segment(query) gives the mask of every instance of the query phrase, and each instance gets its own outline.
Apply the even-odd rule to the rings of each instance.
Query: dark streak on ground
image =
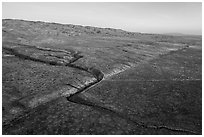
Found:
[[[76,103],[82,105],[88,106],[93,108],[103,113],[107,113],[111,115],[119,117],[128,121],[131,123],[135,124],[144,128],[150,128],[158,130],[160,129],[164,129],[169,130],[175,132],[183,132],[189,134],[198,134],[198,133],[191,131],[183,129],[172,128],[170,127],[165,126],[147,125],[145,124],[134,120],[120,112],[117,112],[117,111],[110,108],[108,108],[101,103],[95,102],[91,100],[84,98],[83,95],[81,97],[81,92],[82,92],[98,83],[103,80],[103,73],[99,70],[94,68],[90,68],[83,66],[78,66],[72,63],[76,62],[79,59],[83,57],[77,53],[73,55],[74,59],[73,59],[68,63],[64,64],[54,61],[43,60],[26,55],[20,53],[16,50],[13,48],[3,47],[3,50],[5,50],[18,57],[22,59],[29,60],[37,62],[46,63],[44,64],[59,66],[66,66],[74,68],[85,71],[93,75],[97,80],[90,83],[81,88],[78,88],[72,85],[68,84],[68,85],[77,89],[78,89],[78,92],[68,97],[67,98],[68,101]],[[59,50],[40,48],[32,46],[35,48],[39,50],[49,51],[56,52],[65,52]],[[14,119],[7,124],[3,125],[4,128],[8,127],[12,125],[12,122],[15,122],[14,123],[20,119],[18,118],[19,119]]]
[[[89,87],[85,87],[81,92],[78,92],[74,94],[69,97],[67,97],[67,100],[71,102],[87,106],[89,106],[103,113],[107,113],[111,115],[119,117],[126,120],[127,121],[141,127],[145,128],[149,128],[158,130],[163,129],[169,130],[175,132],[181,132],[189,134],[199,134],[199,133],[192,131],[184,129],[181,129],[169,127],[164,125],[160,126],[154,125],[147,125],[141,122],[137,121],[134,120],[127,115],[126,115],[121,112],[114,110],[109,107],[105,106],[104,104],[100,102],[96,102],[92,100],[90,100],[86,97],[85,97],[81,94],[80,93]]]
[[[103,79],[98,79],[98,81],[93,83],[92,83],[86,87],[85,87],[78,92],[68,97],[67,98],[68,101],[83,105],[92,107],[93,108],[104,113],[107,113],[112,115],[117,116],[130,122],[137,125],[142,127],[145,128],[150,128],[158,130],[163,129],[169,130],[175,132],[181,132],[189,134],[199,134],[199,133],[192,131],[184,129],[174,128],[163,125],[158,125],[160,126],[154,125],[147,125],[141,122],[137,121],[134,120],[120,112],[118,112],[109,108],[108,108],[101,103],[97,102],[95,102],[86,98],[86,97],[84,98],[82,94],[79,94],[88,88],[101,81]],[[186,46],[185,48],[180,49],[178,50],[183,50],[187,48]],[[171,54],[172,52],[168,53],[166,54]],[[164,56],[163,54],[162,56]]]

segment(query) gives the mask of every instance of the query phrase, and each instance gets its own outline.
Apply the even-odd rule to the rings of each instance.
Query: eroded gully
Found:
[[[144,128],[149,128],[157,130],[162,129],[171,130],[169,131],[177,132],[181,132],[189,134],[199,134],[199,133],[192,131],[184,129],[175,128],[163,125],[148,125],[139,121],[133,120],[132,118],[125,114],[110,107],[109,107],[102,102],[91,100],[87,97],[82,94],[82,92],[87,92],[85,91],[95,86],[101,82],[104,78],[104,74],[99,70],[94,68],[90,68],[85,66],[78,66],[74,64],[73,63],[84,57],[76,53],[71,56],[75,57],[67,63],[60,63],[56,61],[43,60],[38,58],[32,57],[28,55],[23,54],[14,49],[16,48],[3,47],[3,50],[7,50],[10,54],[14,55],[19,58],[43,63],[56,66],[65,66],[70,67],[84,71],[91,74],[96,80],[89,83],[80,88],[77,87],[70,84],[67,85],[69,86],[77,89],[77,92],[66,97],[68,101],[82,105],[88,106],[92,108],[102,112],[103,113],[107,113],[110,115],[116,116],[126,120],[127,121],[138,126],[140,126]],[[47,48],[43,48],[35,46],[24,45],[26,49],[27,46],[34,48],[38,50],[46,51],[59,52],[67,52],[64,50],[59,50]],[[17,45],[22,45],[18,43]],[[17,43],[12,43],[15,44]],[[7,125],[2,125],[5,126]]]

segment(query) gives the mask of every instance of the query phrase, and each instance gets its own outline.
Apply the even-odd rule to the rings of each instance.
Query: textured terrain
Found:
[[[2,21],[2,84],[2,122],[3,134],[179,134],[202,134],[202,36],[171,36],[155,34],[148,34],[127,32],[122,30],[109,28],[100,28],[67,24],[61,24],[7,19]]]

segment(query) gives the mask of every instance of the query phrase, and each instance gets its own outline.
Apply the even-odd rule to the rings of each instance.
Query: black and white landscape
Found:
[[[16,135],[31,135],[35,134],[40,135],[65,135],[69,134],[74,135],[102,135],[106,134],[151,135],[187,135],[202,134],[202,35],[187,35],[168,33],[162,34],[131,32],[115,28],[104,28],[82,25],[65,24],[41,21],[35,21],[20,19],[2,19],[2,131],[3,134]]]

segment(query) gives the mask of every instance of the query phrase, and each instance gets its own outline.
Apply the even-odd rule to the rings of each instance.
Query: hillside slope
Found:
[[[199,97],[200,93],[201,69],[201,54],[202,50],[201,37],[197,36],[193,37],[187,36],[170,36],[154,34],[147,34],[127,32],[122,30],[116,29],[74,25],[69,24],[65,25],[53,23],[38,22],[6,19],[2,21],[2,66],[3,74],[2,78],[3,126],[3,134],[200,134],[200,119],[200,108],[201,100]],[[148,129],[135,125],[134,119],[128,120],[129,115],[126,110],[122,110],[133,100],[132,97],[139,94],[135,91],[134,95],[127,93],[116,93],[122,89],[122,87],[118,89],[105,84],[108,80],[122,79],[119,86],[124,84],[123,80],[127,79],[127,76],[135,80],[148,80],[152,78],[157,79],[164,77],[167,83],[174,79],[182,79],[185,81],[197,79],[197,83],[193,85],[190,89],[197,85],[200,88],[195,92],[198,97],[190,100],[194,106],[198,106],[197,110],[188,109],[188,114],[192,111],[196,112],[191,119],[190,128],[182,123],[182,116],[179,125],[170,122],[170,126],[175,125],[179,130],[172,130],[171,127],[160,130],[153,128]],[[169,60],[173,63],[162,66],[162,69],[156,69],[156,73],[145,64],[158,66],[154,64],[149,64],[153,61],[161,65]],[[155,124],[164,124],[167,117],[167,113],[160,112],[164,118],[160,122]],[[128,106],[129,110],[135,111],[136,106]],[[114,93],[114,102],[105,101],[111,98]],[[91,90],[99,87],[100,94]],[[183,102],[179,102],[178,107],[184,103],[188,104],[188,99]],[[141,112],[144,108],[136,111],[143,116],[147,116]],[[162,63],[158,63],[161,58],[165,58],[166,56],[170,58],[164,59]],[[134,86],[130,84],[127,90],[130,91]],[[187,67],[184,63],[191,63],[192,67]],[[174,58],[172,62],[171,57],[179,57],[178,61]],[[193,56],[191,59],[186,59],[187,55]],[[137,72],[144,70],[138,77]],[[191,125],[193,120],[198,126]],[[148,109],[147,105],[141,106],[145,101],[140,106]],[[191,115],[187,115],[185,120],[191,117]],[[118,109],[116,104],[122,104]],[[156,119],[150,118],[150,123]],[[183,55],[186,50],[190,53]],[[177,71],[181,69],[186,72]],[[184,96],[189,97],[190,93]],[[140,95],[145,98],[147,95]],[[125,121],[123,124],[118,121]],[[156,84],[156,89],[160,87]],[[154,102],[154,98],[149,100]],[[152,90],[147,88],[145,91]],[[117,112],[121,109],[122,113]],[[127,74],[133,71],[131,75]],[[195,99],[199,100],[196,103]],[[118,115],[111,115],[115,113]]]

